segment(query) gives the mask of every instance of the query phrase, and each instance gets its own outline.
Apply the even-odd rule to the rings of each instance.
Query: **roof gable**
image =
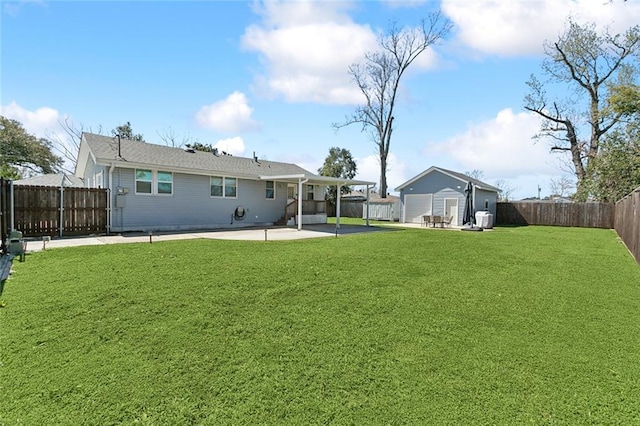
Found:
[[[473,178],[461,173],[449,170],[434,166],[433,166],[428,169],[402,184],[395,189],[395,191],[399,191],[408,186],[412,184],[418,180],[434,172],[439,172],[449,176],[458,180],[464,183],[471,182],[477,188],[493,192],[501,192],[498,188],[481,181]]]

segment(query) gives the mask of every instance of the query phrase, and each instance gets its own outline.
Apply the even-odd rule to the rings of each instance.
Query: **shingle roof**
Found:
[[[443,173],[447,174],[463,182],[472,182],[474,186],[487,190],[496,192],[500,192],[500,189],[479,180],[473,178],[461,173],[449,170],[434,166],[430,167],[430,168],[419,174],[395,188],[396,192],[411,184],[417,180],[421,178],[434,171],[439,171]]]
[[[14,181],[15,185],[51,186],[56,187],[62,186],[67,187],[85,187],[84,182],[79,178],[73,175],[67,175],[63,173],[59,173],[57,174],[47,174]]]
[[[261,176],[271,176],[300,174],[315,175],[294,164],[240,157],[220,154],[216,156],[212,153],[199,151],[191,152],[181,148],[177,148],[124,139],[120,140],[120,158],[118,154],[118,142],[116,138],[88,133],[84,133],[83,137],[98,163],[114,164],[120,167],[127,167],[127,163],[132,167],[166,168],[170,171],[179,170],[188,172],[225,175],[242,177],[257,178]]]

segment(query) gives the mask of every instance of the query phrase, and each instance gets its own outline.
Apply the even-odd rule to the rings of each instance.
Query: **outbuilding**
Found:
[[[449,218],[452,226],[462,226],[466,195],[464,190],[470,181],[473,189],[473,212],[486,211],[495,216],[499,189],[491,185],[458,172],[433,166],[394,189],[400,194],[400,221],[404,223],[422,223],[424,216],[436,215]]]

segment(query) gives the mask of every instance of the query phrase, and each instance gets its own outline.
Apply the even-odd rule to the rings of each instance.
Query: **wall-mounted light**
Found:
[[[413,187],[410,187],[409,190],[412,191],[413,191]]]

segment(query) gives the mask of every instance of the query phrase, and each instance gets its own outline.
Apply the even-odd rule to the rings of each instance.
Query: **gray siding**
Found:
[[[476,188],[476,197],[474,201],[475,209],[477,211],[485,211],[485,200],[489,201],[488,202],[488,211],[493,214],[495,219],[497,204],[497,193],[490,191],[483,190]]]
[[[423,177],[402,190],[400,195],[401,201],[401,207],[400,218],[402,219],[404,211],[405,201],[405,195],[418,194],[433,194],[433,202],[432,215],[438,215],[445,216],[444,207],[445,198],[454,198],[458,199],[458,223],[452,225],[461,225],[463,215],[465,195],[464,194],[464,184],[459,180],[439,172],[435,171]]]
[[[113,173],[113,231],[118,232],[122,231],[175,230],[240,227],[272,224],[283,216],[287,198],[286,183],[276,182],[276,199],[265,199],[265,181],[237,179],[237,198],[214,198],[210,196],[210,176],[173,173],[173,195],[157,195],[135,194],[134,169],[116,168]],[[116,207],[117,187],[128,188],[124,207]],[[247,212],[244,220],[238,221],[231,218],[238,205],[244,207]]]

